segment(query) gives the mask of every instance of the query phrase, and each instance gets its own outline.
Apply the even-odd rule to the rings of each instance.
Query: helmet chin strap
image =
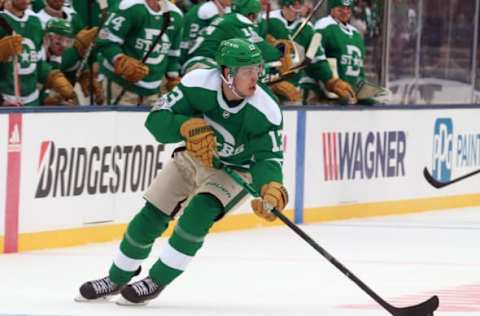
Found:
[[[222,72],[221,76],[222,80],[231,90],[233,94],[239,98],[243,99],[247,97],[235,88],[234,78],[230,73],[231,70],[229,68],[229,73],[226,79]]]

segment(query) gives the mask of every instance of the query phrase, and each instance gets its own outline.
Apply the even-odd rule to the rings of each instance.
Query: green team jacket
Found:
[[[350,84],[356,92],[358,81],[365,78],[364,62],[365,52],[365,45],[362,37],[356,28],[349,24],[345,25],[339,23],[330,16],[328,16],[319,20],[315,25],[315,29],[322,34],[322,43],[327,57],[337,59],[337,69],[340,78]]]
[[[157,140],[162,143],[176,143],[184,140],[179,131],[182,124],[194,116],[206,119],[214,130],[218,146],[218,155],[225,164],[249,171],[252,175],[254,187],[258,190],[264,184],[274,181],[282,183],[283,177],[282,172],[283,156],[282,133],[283,120],[281,111],[275,98],[267,88],[259,83],[254,95],[245,99],[242,103],[234,107],[229,107],[222,96],[220,71],[216,69],[198,69],[188,73],[182,79],[180,84],[170,92],[162,97],[161,101],[153,108],[146,121],[146,127]]]
[[[231,13],[226,15],[223,17],[218,17],[212,21],[212,23],[200,33],[189,53],[189,60],[193,57],[205,57],[214,59],[217,49],[222,41],[233,38],[243,38],[248,40],[257,45],[262,52],[265,62],[277,61],[281,56],[278,50],[266,42],[263,38],[259,36],[256,30],[256,26],[247,18],[237,13]]]
[[[111,14],[97,41],[98,49],[104,58],[101,67],[101,73],[105,74],[108,78],[125,88],[139,95],[146,96],[158,93],[162,78],[167,72],[172,76],[178,75],[180,67],[179,61],[180,53],[179,47],[181,38],[183,14],[176,6],[167,1],[170,22],[156,47],[145,62],[150,71],[148,76],[136,83],[131,84],[114,74],[114,59],[121,54],[125,54],[138,60],[142,61],[156,37],[160,34],[165,16],[163,12],[155,12],[146,4],[145,0],[123,0],[120,4],[119,9]]]
[[[10,26],[16,34],[23,36],[23,53],[18,56],[20,84],[21,88],[20,94],[24,105],[38,105],[39,92],[37,88],[37,82],[45,83],[51,68],[44,59],[43,42],[44,33],[39,18],[30,10],[26,10],[23,17],[19,18],[5,10],[0,12],[0,17],[4,19]],[[13,58],[12,61],[0,63],[0,72],[4,75],[0,81],[0,93],[7,98],[15,96],[13,73]],[[4,29],[0,27],[0,38],[8,35]]]
[[[271,12],[268,20],[264,19],[266,22],[266,27],[267,33],[271,35],[276,39],[291,39],[292,37],[305,19],[304,18],[298,19],[290,23],[284,18],[280,10],[275,10]],[[323,47],[320,45],[311,64],[307,68],[307,73],[313,78],[324,82],[329,80],[333,76],[329,65],[326,59]],[[306,52],[315,33],[312,23],[307,23],[303,29],[296,38],[295,42],[299,44]],[[303,71],[297,74],[289,81],[296,84],[303,75]]]

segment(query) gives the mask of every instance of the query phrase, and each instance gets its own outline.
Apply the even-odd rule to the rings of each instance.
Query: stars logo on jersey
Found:
[[[228,111],[224,111],[222,115],[224,119],[228,119],[230,117],[230,113]]]

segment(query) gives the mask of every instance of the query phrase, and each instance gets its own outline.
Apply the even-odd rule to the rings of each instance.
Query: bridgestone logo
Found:
[[[164,146],[160,144],[155,146],[151,145],[106,146],[80,147],[56,147],[54,141],[44,141],[41,146],[39,164],[39,176],[36,189],[35,198],[78,196],[84,194],[94,195],[111,193],[144,191],[149,185],[162,167],[161,154],[164,150]]]

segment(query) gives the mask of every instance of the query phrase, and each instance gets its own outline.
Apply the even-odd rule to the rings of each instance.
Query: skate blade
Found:
[[[94,303],[98,303],[107,302],[111,301],[112,297],[110,296],[103,297],[96,299],[88,299],[84,297],[80,294],[78,294],[75,298],[74,296],[74,301],[76,302],[85,303],[83,302]]]
[[[116,300],[116,304],[122,306],[142,306],[148,304],[149,301],[145,301],[140,303],[135,303],[127,300],[123,297],[121,296]]]

